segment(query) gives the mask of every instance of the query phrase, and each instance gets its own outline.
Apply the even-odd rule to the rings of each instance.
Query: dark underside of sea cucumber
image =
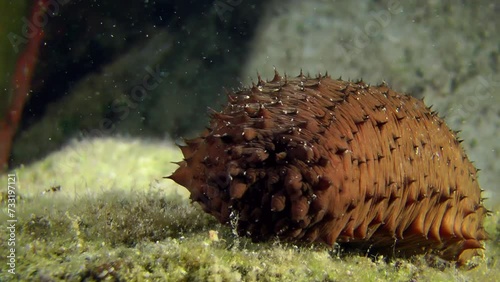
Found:
[[[477,254],[487,236],[483,226],[483,220],[487,212],[483,205],[475,168],[468,159],[456,136],[437,115],[420,100],[391,90],[387,85],[369,86],[362,82],[335,80],[327,76],[307,77],[301,74],[297,77],[282,77],[276,73],[272,82],[260,80],[250,88],[228,95],[228,105],[220,112],[212,112],[210,127],[198,138],[186,141],[186,146],[180,146],[184,159],[175,173],[169,177],[190,191],[192,200],[198,202],[204,210],[217,218],[222,223],[236,222],[238,233],[258,241],[277,237],[293,241],[320,242],[332,245],[336,242],[344,245],[364,248],[383,253],[388,250],[402,256],[424,253],[434,253],[447,260],[463,263]]]

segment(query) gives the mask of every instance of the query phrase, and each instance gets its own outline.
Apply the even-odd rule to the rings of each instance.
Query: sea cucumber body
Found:
[[[265,240],[276,236],[290,240],[319,241],[332,245],[336,242],[383,253],[388,250],[402,256],[432,252],[446,259],[463,263],[478,252],[487,236],[482,224],[487,211],[483,206],[475,168],[468,159],[456,136],[438,116],[417,99],[391,90],[387,85],[369,86],[362,82],[352,82],[332,79],[328,76],[283,78],[276,74],[273,80],[265,82],[261,80],[251,88],[228,94],[229,103],[222,111],[212,113],[210,127],[198,138],[186,141],[187,146],[180,146],[185,159],[171,178],[191,191],[191,198],[222,223],[236,220],[238,233],[258,240]]]

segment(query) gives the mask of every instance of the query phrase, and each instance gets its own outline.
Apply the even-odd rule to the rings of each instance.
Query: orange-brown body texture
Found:
[[[391,90],[387,85],[369,86],[364,83],[335,80],[327,76],[307,77],[301,74],[297,77],[280,77],[277,73],[272,81],[259,80],[253,87],[228,95],[228,105],[220,112],[212,113],[210,127],[198,138],[186,141],[186,145],[181,147],[184,158],[176,172],[170,178],[190,191],[192,200],[223,223],[235,222],[239,233],[258,241],[276,237],[285,239],[311,242],[315,241],[364,248],[381,253],[390,253],[402,256],[424,253],[434,253],[445,259],[462,263],[477,254],[487,236],[483,226],[483,220],[487,212],[483,205],[475,168],[468,159],[455,135],[438,116],[420,100]]]

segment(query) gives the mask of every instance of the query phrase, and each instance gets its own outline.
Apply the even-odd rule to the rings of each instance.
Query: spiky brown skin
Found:
[[[248,89],[228,95],[229,103],[222,111],[213,113],[210,128],[199,138],[186,141],[187,146],[180,146],[185,159],[170,178],[190,191],[192,200],[198,202],[204,210],[217,218],[221,223],[236,222],[238,233],[260,241],[276,237],[294,240],[319,241],[332,245],[337,242],[378,252],[403,256],[432,252],[447,260],[463,263],[477,253],[487,236],[482,223],[487,211],[482,204],[481,193],[476,177],[477,170],[467,158],[454,132],[450,131],[443,121],[420,100],[393,91],[384,84],[375,86],[332,79],[328,76],[283,78],[276,74],[272,81],[264,82],[259,78],[258,84]]]

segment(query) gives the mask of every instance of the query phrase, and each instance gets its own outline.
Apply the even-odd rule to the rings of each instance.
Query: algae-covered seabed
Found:
[[[119,138],[106,138],[73,142],[61,150],[36,163],[13,171],[17,176],[16,232],[16,257],[15,274],[7,273],[8,233],[4,227],[0,243],[2,250],[0,280],[49,281],[100,281],[288,281],[493,281],[500,276],[500,255],[498,222],[500,218],[500,206],[492,207],[493,212],[486,222],[486,227],[492,238],[486,245],[484,256],[475,258],[471,263],[472,269],[459,269],[435,259],[431,262],[423,256],[406,259],[396,258],[388,260],[382,257],[371,257],[362,253],[351,253],[322,246],[298,246],[277,241],[265,243],[254,243],[234,235],[230,227],[221,225],[202,211],[197,204],[190,204],[187,190],[162,177],[170,174],[177,167],[170,162],[181,160],[181,153],[169,142],[134,140]],[[2,175],[2,225],[7,226],[6,186],[8,178]]]

